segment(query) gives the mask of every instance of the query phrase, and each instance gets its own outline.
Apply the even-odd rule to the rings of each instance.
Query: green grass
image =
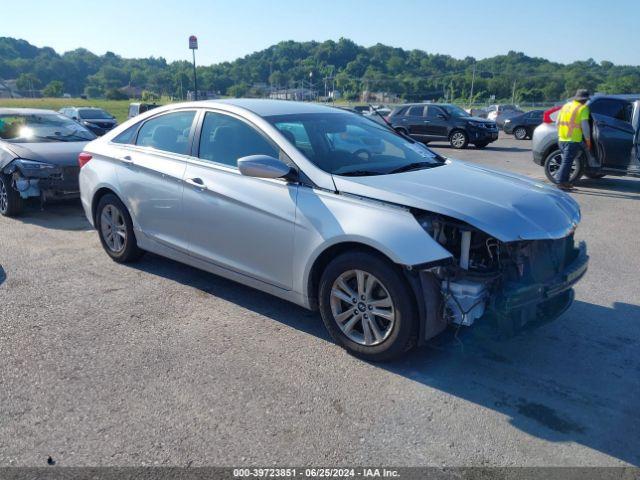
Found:
[[[101,108],[107,111],[116,117],[117,121],[120,123],[126,120],[128,116],[129,103],[137,101],[135,100],[106,100],[96,99],[86,100],[78,98],[21,98],[19,99],[0,99],[0,108],[4,107],[23,108],[34,108],[51,109],[56,111],[63,107],[74,106],[82,107],[83,106],[91,106]],[[166,103],[162,101],[157,103]]]

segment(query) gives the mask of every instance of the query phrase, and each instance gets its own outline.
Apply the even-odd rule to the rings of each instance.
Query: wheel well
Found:
[[[117,194],[109,188],[104,187],[97,190],[92,200],[92,204],[91,208],[92,216],[95,226],[96,216],[96,210],[101,198],[108,194],[114,194],[117,198]]]
[[[318,308],[318,300],[317,295],[321,276],[330,261],[340,255],[346,252],[366,252],[382,258],[393,264],[394,263],[388,256],[376,249],[367,245],[355,242],[345,242],[331,246],[321,253],[316,259],[310,271],[307,288],[307,293],[311,306],[314,310]]]
[[[547,159],[552,152],[556,150],[559,150],[559,146],[556,144],[552,144],[545,150],[543,155],[542,158],[542,162],[541,166],[545,166],[546,162]]]

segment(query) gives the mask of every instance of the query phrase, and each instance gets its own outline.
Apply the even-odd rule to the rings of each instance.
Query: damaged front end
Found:
[[[441,215],[419,212],[415,217],[428,234],[453,255],[450,262],[421,270],[420,274],[423,286],[434,279],[440,292],[441,305],[434,319],[431,315],[423,340],[429,338],[443,330],[449,324],[469,326],[479,320],[486,321],[498,327],[503,334],[512,335],[527,327],[553,320],[570,307],[574,297],[572,287],[586,272],[588,265],[588,257],[585,243],[575,244],[573,232],[562,238],[503,242],[480,230],[463,222]]]
[[[79,197],[79,187],[78,182],[79,166],[63,166],[19,158],[10,163],[1,171],[9,177],[13,189],[17,191],[22,199],[37,197],[44,203],[48,200],[53,200]]]

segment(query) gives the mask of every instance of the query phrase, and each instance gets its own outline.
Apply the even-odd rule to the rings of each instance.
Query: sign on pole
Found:
[[[189,47],[192,51],[193,59],[193,66],[194,88],[194,99],[198,101],[197,73],[195,58],[195,50],[198,49],[198,43],[197,38],[194,34],[189,37]]]

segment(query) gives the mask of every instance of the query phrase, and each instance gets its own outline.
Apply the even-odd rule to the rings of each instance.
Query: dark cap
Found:
[[[586,89],[578,89],[574,98],[576,100],[581,101],[588,100],[590,96],[590,92]]]

